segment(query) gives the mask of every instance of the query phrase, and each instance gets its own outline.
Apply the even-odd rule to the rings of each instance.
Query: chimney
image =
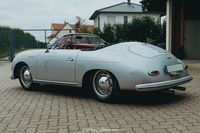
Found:
[[[128,5],[131,5],[131,0],[127,0]]]

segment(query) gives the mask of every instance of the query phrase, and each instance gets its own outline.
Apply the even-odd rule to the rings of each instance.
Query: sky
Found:
[[[81,18],[86,20],[85,24],[93,24],[93,21],[89,20],[89,18],[94,12],[96,10],[109,6],[123,2],[127,2],[127,0],[1,0],[0,9],[0,25],[7,26],[14,28],[29,29],[50,29],[51,27],[51,23],[64,23],[65,21],[74,24],[76,21],[75,17],[80,16]],[[132,3],[138,3],[142,0],[131,0]]]

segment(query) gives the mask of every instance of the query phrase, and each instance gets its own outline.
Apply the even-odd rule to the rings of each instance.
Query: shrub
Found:
[[[124,42],[131,41],[135,41],[146,42],[148,37],[149,38],[152,40],[154,40],[155,43],[158,43],[165,42],[166,28],[166,24],[165,22],[162,26],[160,23],[154,21],[154,19],[150,17],[145,17],[147,16],[139,18],[134,18],[130,23],[120,24],[116,24],[112,26],[109,24],[105,24],[102,33],[99,29],[95,28],[94,31],[94,33],[99,35],[100,36],[106,41],[112,43]]]

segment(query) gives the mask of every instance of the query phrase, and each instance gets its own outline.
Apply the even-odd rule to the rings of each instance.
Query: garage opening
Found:
[[[200,8],[197,6],[199,6],[198,1],[193,0],[187,1],[189,0],[182,0],[184,1],[178,0],[177,0],[173,2],[173,46],[173,50],[172,52],[180,58],[189,59],[200,59],[200,14],[199,16]]]
[[[200,16],[199,14],[200,10],[198,2],[193,0],[194,1],[185,1],[184,8],[184,45],[185,57],[188,59],[200,59]]]

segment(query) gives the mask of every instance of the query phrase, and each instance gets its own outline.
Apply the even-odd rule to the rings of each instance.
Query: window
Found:
[[[100,30],[100,17],[98,17],[98,27]]]
[[[128,23],[128,16],[124,16],[124,24]]]
[[[94,19],[94,25],[96,28],[98,24],[97,23],[97,19]]]
[[[112,25],[116,24],[115,23],[115,16],[108,16],[107,19],[107,23],[111,24]]]

